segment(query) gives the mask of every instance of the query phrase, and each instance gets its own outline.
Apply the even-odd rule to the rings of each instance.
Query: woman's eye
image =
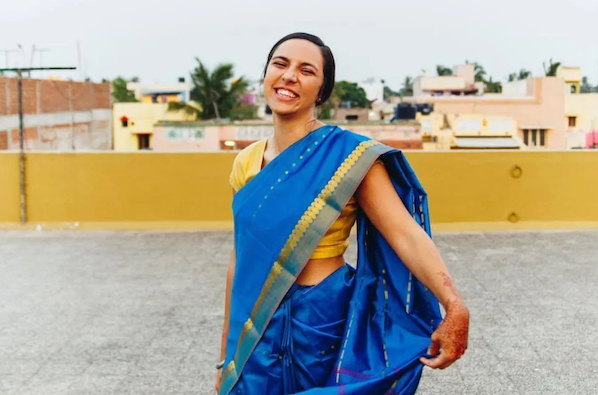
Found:
[[[273,62],[273,65],[284,67],[284,64],[280,62]]]
[[[312,70],[308,69],[303,69],[303,72],[309,74],[313,75],[314,74]]]

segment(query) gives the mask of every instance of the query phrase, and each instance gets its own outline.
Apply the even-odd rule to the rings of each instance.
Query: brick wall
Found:
[[[73,111],[84,111],[94,109],[109,109],[111,105],[110,83],[100,83],[67,81],[23,79],[23,109],[25,114],[57,112],[62,112],[71,110],[68,98],[71,98]],[[18,114],[18,88],[16,78],[0,77],[0,116]]]
[[[101,83],[47,80],[23,79],[23,102],[25,149],[30,150],[98,150],[108,150],[112,148],[111,135],[111,91],[109,83]],[[0,150],[18,149],[19,143],[18,123],[15,117],[18,113],[18,83],[16,78],[0,77]]]
[[[7,150],[8,148],[8,133],[5,131],[0,131],[0,150]]]

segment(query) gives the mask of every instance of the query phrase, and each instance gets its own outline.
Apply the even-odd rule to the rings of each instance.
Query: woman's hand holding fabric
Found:
[[[444,369],[451,365],[463,355],[468,346],[469,318],[469,311],[462,301],[456,301],[448,306],[446,316],[431,337],[432,343],[428,351],[430,355],[436,356],[432,358],[420,358],[420,361],[427,366],[436,369]]]

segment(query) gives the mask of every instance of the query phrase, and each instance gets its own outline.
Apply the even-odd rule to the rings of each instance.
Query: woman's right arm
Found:
[[[233,248],[226,275],[226,291],[224,313],[224,318],[222,334],[221,340],[221,344],[220,361],[224,360],[226,356],[226,349],[229,326],[230,304],[232,285],[234,276],[235,268],[235,253]],[[220,390],[221,378],[222,372],[222,368],[217,370],[216,377],[215,387],[217,392],[221,391]]]

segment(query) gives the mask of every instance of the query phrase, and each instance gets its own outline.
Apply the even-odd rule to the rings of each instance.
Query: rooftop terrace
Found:
[[[232,239],[230,232],[0,232],[0,395],[161,394],[211,394],[223,312],[224,280]],[[471,310],[472,320],[469,349],[464,358],[446,371],[432,371],[426,368],[418,395],[447,394],[593,394],[598,384],[598,231],[471,232],[438,234],[435,240]],[[349,263],[355,260],[354,248],[346,255]]]

